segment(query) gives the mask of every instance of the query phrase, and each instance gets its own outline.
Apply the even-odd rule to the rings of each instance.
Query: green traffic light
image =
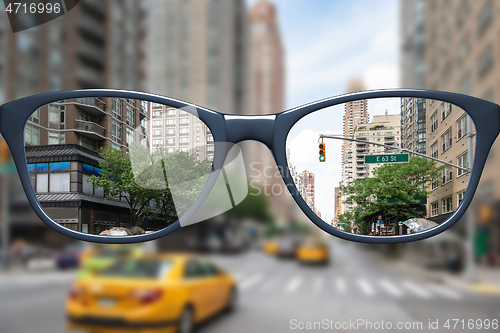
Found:
[[[320,156],[319,159],[322,163],[325,159],[325,157],[324,156]]]

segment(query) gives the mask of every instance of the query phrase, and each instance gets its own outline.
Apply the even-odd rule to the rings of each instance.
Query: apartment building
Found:
[[[142,44],[145,34],[145,13],[139,1],[117,1],[81,0],[78,5],[66,14],[46,24],[13,34],[4,15],[0,17],[0,100],[4,102],[41,92],[85,88],[110,88],[144,90],[144,54]],[[84,232],[97,233],[105,228],[127,224],[130,219],[122,202],[111,203],[103,199],[100,191],[92,188],[86,180],[93,174],[98,173],[98,150],[103,147],[112,146],[123,150],[135,140],[146,142],[148,129],[149,109],[139,101],[130,101],[122,99],[84,98],[64,101],[43,107],[32,116],[26,127],[25,134],[30,175],[43,207],[59,222],[69,228]],[[12,231],[14,238],[17,233],[24,234],[15,226],[28,223],[35,229],[42,225],[32,212],[21,188],[15,187],[11,196],[12,209],[17,213],[12,215]]]
[[[364,125],[360,125],[356,131],[355,139],[365,141],[363,142],[354,142],[355,148],[353,152],[353,159],[355,162],[355,169],[353,173],[353,179],[361,179],[373,176],[373,171],[383,164],[364,164],[364,156],[367,155],[393,153],[397,153],[397,150],[392,149],[378,145],[377,144],[383,144],[388,146],[397,147],[401,147],[401,126],[399,114],[388,114],[387,110],[385,115],[374,115],[372,121]],[[370,144],[372,142],[376,144]]]

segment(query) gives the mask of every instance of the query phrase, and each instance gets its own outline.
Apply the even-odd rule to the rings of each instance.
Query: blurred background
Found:
[[[401,0],[375,1],[284,0],[82,0],[66,14],[43,25],[13,34],[4,11],[0,16],[0,103],[42,92],[86,88],[109,88],[145,91],[185,100],[222,112],[241,114],[269,114],[346,92],[352,84],[369,89],[400,88],[424,88],[464,93],[500,103],[500,48],[500,0]],[[95,280],[97,272],[128,256],[189,251],[208,259],[237,281],[239,301],[234,311],[216,316],[199,327],[198,332],[286,332],[294,329],[290,321],[313,322],[325,319],[341,322],[360,319],[391,322],[422,322],[426,332],[429,321],[439,320],[439,331],[449,331],[444,325],[447,319],[481,320],[481,327],[474,321],[474,331],[491,330],[484,321],[498,319],[500,300],[500,179],[497,172],[500,155],[500,144],[493,145],[478,190],[465,218],[443,234],[427,240],[402,245],[367,245],[338,240],[321,232],[300,211],[291,198],[266,147],[250,142],[241,144],[247,164],[250,194],[244,202],[224,215],[185,228],[169,236],[138,247],[96,249],[90,244],[78,243],[49,229],[32,213],[5,144],[0,150],[0,321],[3,332],[68,332],[66,316],[71,315],[67,303],[74,299],[74,288],[84,276]],[[93,331],[110,331],[109,327],[99,322]],[[309,185],[312,177],[304,175],[304,186]],[[460,324],[453,331],[471,330]],[[353,331],[371,331],[370,327],[361,327]]]

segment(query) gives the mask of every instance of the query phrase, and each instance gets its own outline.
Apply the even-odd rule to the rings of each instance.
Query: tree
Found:
[[[98,163],[103,172],[99,175],[93,175],[90,180],[94,188],[98,187],[104,189],[106,199],[112,199],[119,196],[124,198],[129,206],[129,212],[131,216],[131,224],[140,226],[143,220],[142,217],[149,209],[149,203],[155,196],[154,190],[138,186],[134,179],[131,162],[128,153],[124,154],[120,150],[109,147],[100,150],[100,157],[103,159]]]
[[[90,177],[94,187],[100,187],[104,189],[107,200],[119,196],[124,197],[128,204],[131,217],[132,225],[141,225],[145,218],[163,219],[166,224],[173,222],[188,211],[201,192],[211,171],[211,163],[207,161],[197,161],[196,157],[188,153],[178,151],[169,153],[163,148],[158,148],[151,155],[147,147],[133,146],[125,153],[113,148],[102,149],[100,153],[101,158],[100,167],[103,171],[102,175]]]
[[[442,167],[437,167],[434,161],[419,157],[412,157],[408,163],[394,164],[386,164],[374,170],[373,177],[355,180],[340,188],[345,198],[345,203],[351,208],[339,217],[358,225],[361,233],[370,233],[370,224],[376,220],[375,216],[381,214],[399,221],[414,217],[426,217],[425,207],[428,194],[428,187],[431,182],[437,182]]]

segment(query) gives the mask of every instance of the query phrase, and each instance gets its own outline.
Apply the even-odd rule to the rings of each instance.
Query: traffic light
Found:
[[[325,162],[326,160],[326,144],[323,142],[322,141],[319,145],[319,161],[321,162]]]
[[[0,139],[0,164],[5,164],[11,161],[11,156],[9,148],[6,142],[2,139]]]

